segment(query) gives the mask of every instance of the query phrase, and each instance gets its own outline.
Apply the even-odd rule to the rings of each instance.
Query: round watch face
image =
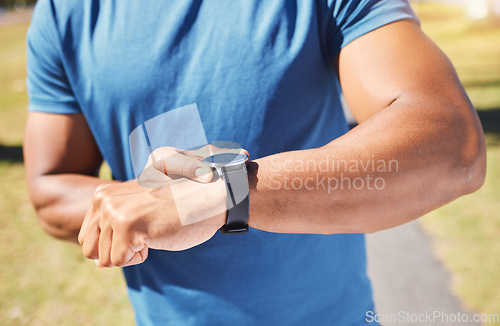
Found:
[[[223,153],[217,154],[204,158],[202,161],[212,167],[217,167],[232,166],[236,165],[243,164],[248,160],[248,155],[239,153],[238,154],[234,153]]]

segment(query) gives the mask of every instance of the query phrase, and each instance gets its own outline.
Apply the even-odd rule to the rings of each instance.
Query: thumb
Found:
[[[179,152],[175,152],[163,157],[157,158],[154,162],[155,168],[169,176],[176,175],[182,176],[200,182],[206,183],[211,181],[213,177],[213,173],[211,168],[197,158],[185,155]]]

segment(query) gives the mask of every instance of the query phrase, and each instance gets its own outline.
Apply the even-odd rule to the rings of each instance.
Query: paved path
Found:
[[[458,313],[469,315],[468,319],[472,321],[472,315],[452,293],[451,286],[451,275],[437,259],[433,253],[431,239],[423,231],[418,222],[415,221],[402,226],[367,236],[367,244],[369,271],[373,286],[377,313],[384,314],[397,314],[401,312],[413,314],[433,314],[435,310],[443,315],[448,314],[450,319]],[[387,322],[383,325],[475,325],[474,323],[446,322],[439,318],[431,322],[417,322],[413,323]]]

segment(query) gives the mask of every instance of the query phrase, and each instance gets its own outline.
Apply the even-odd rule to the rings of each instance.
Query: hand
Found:
[[[209,240],[225,222],[226,208],[226,192],[224,182],[220,179],[214,182],[204,183],[212,179],[212,171],[200,160],[205,156],[218,152],[223,149],[206,147],[199,150],[183,152],[173,148],[165,147],[155,150],[151,155],[147,165],[137,182],[133,181],[101,186],[96,190],[91,206],[86,215],[78,238],[85,256],[96,261],[99,267],[126,266],[142,263],[147,257],[148,248],[171,250],[185,250]],[[188,179],[179,176],[188,176],[194,180]]]
[[[204,182],[210,182],[213,177],[212,170],[201,161],[205,158],[216,154],[225,153],[230,153],[237,154],[242,153],[249,156],[248,151],[238,148],[222,148],[212,145],[207,145],[195,150],[181,150],[171,147],[162,147],[157,149],[150,155],[146,166],[139,176],[137,182],[143,186],[153,188],[164,187],[167,183],[180,177],[185,177],[195,181]]]

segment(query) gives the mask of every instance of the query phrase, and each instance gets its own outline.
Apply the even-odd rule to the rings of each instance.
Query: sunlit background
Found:
[[[25,36],[31,14],[30,1],[0,1],[0,325],[71,325],[86,324],[127,325],[133,323],[133,312],[128,302],[124,280],[119,269],[101,270],[83,257],[79,247],[52,239],[41,230],[27,196],[22,154],[23,127],[27,113],[26,108],[28,103],[25,84]],[[486,183],[480,191],[460,199],[424,217],[420,222],[432,239],[436,255],[453,275],[452,290],[470,310],[480,313],[500,313],[500,0],[443,0],[434,2],[412,1],[412,5],[421,20],[423,30],[435,41],[452,60],[469,95],[478,112],[486,135],[488,150],[488,167]]]

